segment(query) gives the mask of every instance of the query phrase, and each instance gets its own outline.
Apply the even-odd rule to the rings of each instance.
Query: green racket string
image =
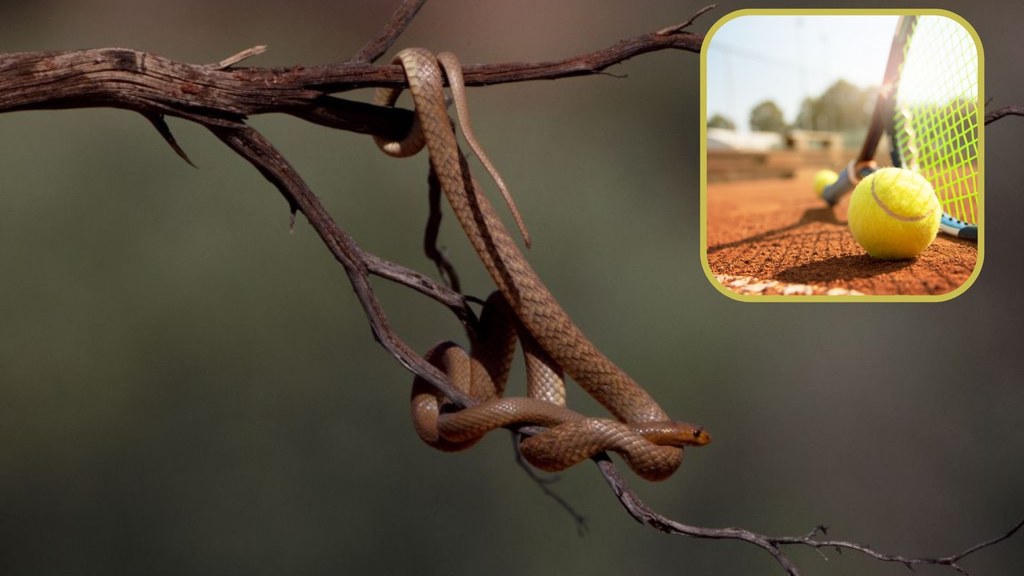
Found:
[[[904,167],[917,171],[932,183],[944,210],[953,217],[969,223],[978,223],[978,137],[980,109],[978,83],[978,50],[971,35],[956,21],[940,16],[920,16],[907,46],[894,101],[894,144]]]

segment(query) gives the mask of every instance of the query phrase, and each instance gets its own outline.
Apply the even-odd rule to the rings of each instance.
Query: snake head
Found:
[[[679,447],[692,446],[702,446],[708,444],[711,440],[710,434],[701,426],[679,421],[658,421],[635,424],[632,425],[633,430],[655,444],[666,446],[675,446]]]
[[[710,435],[704,427],[684,422],[671,422],[674,431],[672,444],[680,447],[689,446],[702,446],[710,443],[711,439]]]
[[[703,427],[690,425],[690,432],[692,440],[689,444],[697,446],[702,446],[710,443],[711,439],[710,435]]]

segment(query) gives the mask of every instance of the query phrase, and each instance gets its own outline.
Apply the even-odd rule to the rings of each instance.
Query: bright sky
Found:
[[[860,87],[877,86],[881,83],[898,16],[782,16],[747,15],[736,18],[724,24],[711,38],[707,55],[707,113],[709,118],[718,113],[730,118],[742,132],[749,130],[749,115],[752,108],[764,100],[772,100],[783,109],[786,122],[793,122],[804,98],[818,96],[841,77]]]

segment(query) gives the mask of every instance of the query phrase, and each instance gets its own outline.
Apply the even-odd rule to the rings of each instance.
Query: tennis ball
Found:
[[[814,191],[818,197],[822,197],[825,188],[836,182],[839,176],[836,172],[829,170],[823,170],[816,173],[814,177]]]
[[[931,244],[937,234],[941,213],[939,201],[930,183],[923,177],[915,172],[899,168],[882,168],[860,181],[851,196],[848,211],[848,223],[853,236],[869,255],[881,259],[903,259],[915,257]]]

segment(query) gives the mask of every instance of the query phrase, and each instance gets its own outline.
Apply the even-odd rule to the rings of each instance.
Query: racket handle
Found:
[[[968,239],[977,240],[978,236],[978,228],[976,224],[968,223],[952,217],[944,211],[940,220],[940,231],[947,234],[955,237]]]
[[[857,168],[852,160],[841,172],[836,182],[826,187],[823,191],[822,196],[830,206],[834,206],[840,199],[844,195],[855,187],[862,179],[875,171],[875,167],[867,165]]]

